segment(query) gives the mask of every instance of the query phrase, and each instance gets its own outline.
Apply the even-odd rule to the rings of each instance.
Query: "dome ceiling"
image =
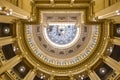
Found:
[[[100,35],[99,27],[96,25],[84,25],[80,23],[78,25],[78,20],[73,19],[69,20],[72,17],[78,17],[78,15],[69,12],[69,14],[67,12],[65,15],[65,11],[64,13],[57,12],[56,15],[54,12],[55,17],[55,19],[53,15],[49,15],[50,13],[47,16],[47,18],[50,17],[54,19],[48,19],[45,21],[46,20],[42,20],[47,23],[41,23],[41,25],[26,25],[25,32],[26,37],[28,45],[29,47],[30,45],[30,50],[32,51],[34,55],[41,59],[42,59],[42,61],[50,65],[52,64],[53,65],[61,67],[64,67],[72,65],[78,64],[84,59],[90,55],[93,50],[94,49],[95,49],[99,39],[99,33]],[[64,16],[67,14],[70,16],[65,17]],[[65,18],[61,20],[58,19],[61,18]]]
[[[92,66],[98,59],[99,61],[100,56],[99,56],[102,51],[102,49],[100,48],[107,47],[103,45],[106,43],[106,39],[103,43],[99,40],[104,40],[104,36],[100,36],[103,34],[106,36],[108,36],[108,35],[107,31],[105,34],[104,30],[108,30],[108,28],[101,28],[101,24],[93,23],[89,24],[85,24],[87,21],[88,16],[86,15],[88,10],[89,10],[86,5],[87,3],[86,1],[84,6],[84,7],[77,6],[77,4],[80,2],[75,2],[78,0],[75,0],[74,5],[70,7],[70,5],[66,7],[66,9],[67,10],[63,10],[65,7],[65,5],[64,4],[64,8],[57,5],[59,4],[59,0],[54,7],[47,7],[47,5],[43,4],[41,4],[42,0],[40,1],[35,1],[35,4],[37,8],[36,10],[38,10],[37,16],[38,22],[40,24],[31,24],[33,23],[27,24],[23,24],[24,28],[22,28],[18,26],[17,29],[18,33],[21,33],[21,40],[19,40],[19,44],[21,47],[21,51],[22,49],[25,53],[30,55],[25,56],[28,61],[30,61],[30,63],[37,66],[39,70],[49,74],[53,73],[57,73],[54,75],[58,76],[62,76],[62,75],[66,76],[71,74],[69,73],[77,74],[84,71],[88,67],[86,66]],[[53,10],[46,10],[46,8],[50,8]],[[72,9],[73,10],[67,9],[67,8],[68,7]],[[65,1],[60,1],[60,2],[64,2]],[[20,34],[18,34],[19,37]],[[63,3],[66,4],[68,3]],[[80,9],[77,8],[79,7]],[[44,7],[44,11],[43,9]],[[98,49],[99,47],[99,51]]]
[[[1,67],[0,68],[0,75],[1,73],[0,79],[4,79],[3,75],[5,75],[7,80],[7,77],[10,77],[11,80],[15,79],[22,80],[49,80],[107,80],[109,79],[114,80],[120,73],[119,63],[120,59],[119,57],[120,47],[119,39],[120,35],[120,28],[119,24],[113,25],[113,22],[110,20],[99,20],[96,18],[94,18],[93,9],[94,2],[91,2],[91,0],[31,0],[31,5],[32,5],[30,17],[26,17],[28,20],[15,20],[13,25],[9,25],[2,23],[0,27],[0,63]]]
[[[76,28],[74,24],[71,24],[67,23],[69,24],[63,23],[59,23],[61,24],[52,23],[54,24],[49,24],[47,29],[44,30],[46,31],[44,31],[46,35],[45,38],[47,38],[48,41],[54,45],[60,47],[64,47],[68,44],[72,43],[77,39],[75,39],[78,32],[79,35],[79,29]]]

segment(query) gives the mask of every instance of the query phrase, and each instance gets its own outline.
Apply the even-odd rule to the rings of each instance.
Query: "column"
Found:
[[[120,47],[120,38],[114,37],[116,38],[111,39],[111,42],[116,45],[119,45]]]
[[[34,69],[32,70],[30,70],[24,79],[25,80],[33,80],[36,75],[36,70]]]
[[[97,74],[93,71],[89,70],[88,72],[88,76],[89,76],[91,80],[101,80]]]
[[[105,63],[109,66],[114,70],[117,72],[120,72],[120,63],[108,56],[103,58],[104,63]]]
[[[12,58],[5,63],[0,67],[0,74],[1,74],[7,70],[13,67],[18,64],[21,60],[21,56],[17,55],[16,56]]]
[[[0,38],[0,46],[1,46],[13,43],[16,39],[17,38],[13,38],[10,36],[8,37],[4,37]]]

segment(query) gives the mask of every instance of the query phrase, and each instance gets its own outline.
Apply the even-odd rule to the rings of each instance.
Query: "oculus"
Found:
[[[64,48],[69,46],[76,42],[78,38],[79,35],[80,37],[79,32],[80,28],[77,28],[74,24],[60,23],[58,24],[50,24],[47,28],[43,29],[46,31],[44,31],[45,33],[45,37],[48,42],[49,43],[54,46],[60,48]]]

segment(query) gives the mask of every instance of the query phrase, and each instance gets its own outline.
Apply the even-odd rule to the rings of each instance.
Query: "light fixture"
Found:
[[[45,76],[42,72],[40,75],[40,79],[44,79],[45,77]]]
[[[84,80],[85,75],[80,75],[78,76],[80,80]]]
[[[119,15],[120,15],[120,10],[116,10],[116,14]]]
[[[42,76],[39,78],[43,79],[45,77]]]
[[[113,49],[113,47],[111,46],[106,50],[110,53],[112,53]]]
[[[25,66],[20,66],[19,69],[20,72],[23,73],[24,73],[26,69]]]
[[[2,11],[2,9],[4,8],[0,7],[0,11]]]
[[[8,16],[11,14],[7,13],[5,14]]]
[[[13,45],[13,50],[15,53],[18,49],[18,47],[14,46]]]
[[[12,15],[13,11],[12,9],[9,9],[9,14]]]
[[[6,7],[0,6],[0,11],[1,11],[5,10]]]
[[[6,9],[8,10],[5,10],[7,16],[8,14],[8,16],[13,14],[13,10],[11,9]]]
[[[116,10],[116,13],[120,12],[118,11],[120,10]]]
[[[118,30],[116,31],[118,35],[119,34],[120,36],[120,27],[116,29]]]
[[[5,14],[3,15],[8,15],[8,16],[13,14],[13,10],[11,9],[5,8],[7,7],[1,7],[0,5],[0,13]]]
[[[101,75],[106,74],[107,69],[104,67],[103,67],[99,69],[100,74],[103,74]]]
[[[5,26],[3,30],[5,34],[9,34],[10,32],[10,28],[6,27]]]
[[[120,15],[120,13],[117,13],[117,15]]]
[[[111,54],[113,50],[113,47],[110,47],[109,50]]]

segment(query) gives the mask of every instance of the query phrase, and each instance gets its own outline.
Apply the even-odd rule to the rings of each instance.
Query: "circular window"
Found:
[[[49,42],[52,46],[60,48],[65,48],[70,46],[74,43],[76,42],[79,37],[77,36],[80,36],[79,30],[81,29],[77,27],[73,24],[69,24],[61,23],[59,24],[51,24],[46,28],[44,28],[44,30],[45,36],[44,36],[46,40],[47,42],[48,40],[48,44]]]
[[[47,29],[47,34],[50,40],[56,44],[61,45],[67,44],[71,42],[72,40],[73,42],[73,38],[74,39],[76,35],[77,29],[75,26],[71,25],[50,25]]]

